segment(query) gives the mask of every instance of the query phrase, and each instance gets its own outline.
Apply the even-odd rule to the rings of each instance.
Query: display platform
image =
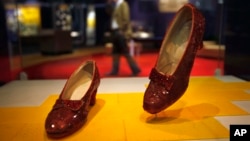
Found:
[[[164,111],[156,115],[151,115],[144,111],[142,107],[143,95],[149,81],[148,78],[102,78],[98,91],[96,104],[91,109],[86,123],[81,129],[71,136],[61,139],[64,140],[73,140],[98,141],[102,140],[115,141],[150,141],[165,140],[178,141],[182,140],[189,141],[214,141],[229,141],[229,124],[250,124],[250,82],[244,81],[232,76],[221,76],[219,77],[191,77],[188,89],[183,96],[173,105]],[[23,140],[27,141],[40,140],[51,140],[46,135],[44,127],[44,122],[47,115],[61,91],[66,81],[67,80],[30,80],[26,81],[14,81],[7,84],[0,88],[0,140]]]

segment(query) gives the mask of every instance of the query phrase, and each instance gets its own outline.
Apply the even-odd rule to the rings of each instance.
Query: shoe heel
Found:
[[[194,53],[198,52],[197,51],[202,49],[204,45],[203,46],[203,42],[199,43],[199,45],[195,48],[194,49]]]
[[[90,106],[93,106],[94,105],[96,101],[96,96],[97,90],[98,89],[94,90],[91,96],[90,102]]]
[[[201,42],[198,48],[198,50],[202,49],[204,46],[203,42]]]

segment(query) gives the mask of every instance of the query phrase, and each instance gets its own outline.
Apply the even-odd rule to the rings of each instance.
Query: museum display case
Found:
[[[67,0],[44,0],[40,3],[10,3],[0,6],[1,17],[5,17],[0,23],[1,32],[0,49],[0,140],[52,140],[46,132],[54,136],[59,132],[63,135],[64,140],[125,140],[129,141],[142,140],[189,140],[206,141],[210,140],[229,141],[231,136],[232,125],[250,125],[250,79],[249,75],[250,69],[249,64],[250,56],[248,44],[250,30],[249,25],[248,6],[250,2],[229,0],[189,0],[201,13],[205,18],[205,30],[203,20],[192,23],[188,22],[191,18],[200,19],[195,16],[189,15],[187,11],[183,12],[183,16],[174,22],[177,26],[170,26],[169,36],[164,36],[166,30],[179,6],[188,1],[186,0],[127,0],[131,7],[131,15],[134,32],[134,39],[131,44],[142,43],[141,48],[145,51],[135,57],[141,65],[143,75],[135,77],[130,76],[130,70],[124,66],[127,62],[121,59],[121,73],[116,77],[108,77],[105,72],[112,65],[110,56],[97,52],[86,53],[89,47],[76,55],[72,53],[74,43],[79,44],[84,48],[89,45],[98,46],[101,42],[104,30],[103,24],[107,18],[103,12],[105,6],[104,2],[96,4],[72,3]],[[29,55],[33,55],[32,48],[36,50],[39,57],[46,61],[31,65],[29,72],[31,77],[25,81],[19,77],[22,72],[22,59]],[[82,67],[79,72],[76,65],[89,59],[96,60],[96,68],[101,72],[96,80],[92,73],[94,69],[93,65]],[[204,52],[211,46],[216,48],[207,56],[195,56],[197,48],[203,44]],[[157,105],[152,113],[143,108],[143,102]],[[184,46],[190,48],[185,50],[185,58],[180,58],[175,53],[184,53],[176,51]],[[213,71],[207,75],[201,74],[200,72],[209,69]],[[155,50],[146,52],[145,49],[151,45]],[[71,134],[65,138],[65,126]],[[183,45],[182,39],[189,41],[189,45]],[[75,72],[72,77],[68,79],[66,75]],[[193,70],[200,73],[187,74]],[[58,112],[51,116],[49,111]],[[163,37],[170,37],[163,42],[162,42]],[[164,103],[163,108],[159,108],[160,103]],[[80,122],[71,122],[75,120],[80,118]],[[30,61],[32,57],[27,57],[26,61]],[[176,23],[183,20],[182,25]],[[70,122],[60,122],[66,119]],[[63,55],[57,55],[62,53],[70,53]],[[191,69],[192,66],[200,69]],[[175,69],[174,65],[178,65],[176,71]],[[146,94],[147,100],[143,100]],[[204,31],[204,38],[201,37]],[[188,28],[186,33],[186,24]]]

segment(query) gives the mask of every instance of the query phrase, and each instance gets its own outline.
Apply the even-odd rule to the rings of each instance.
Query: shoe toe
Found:
[[[146,90],[145,93],[143,102],[143,106],[144,110],[148,111],[149,113],[154,114],[160,112],[163,108],[164,106],[165,108],[166,100],[166,99],[164,91],[165,91],[164,88],[156,84],[152,83],[150,83],[150,84]]]
[[[67,131],[67,130],[69,127],[68,125],[72,124],[67,122],[71,120],[68,119],[69,116],[64,115],[64,114],[65,113],[59,112],[63,110],[58,110],[56,111],[52,111],[48,116],[46,120],[45,126],[47,133],[55,134],[56,133],[61,133]]]
[[[77,113],[80,113],[78,112],[73,112],[67,109],[62,109],[55,110],[49,113],[49,114],[45,122],[45,128],[48,135],[53,138],[59,138],[67,136],[79,129],[84,123],[85,119],[83,115]]]

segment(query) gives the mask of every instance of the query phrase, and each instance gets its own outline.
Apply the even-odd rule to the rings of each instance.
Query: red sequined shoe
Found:
[[[73,133],[82,127],[86,121],[89,110],[89,106],[95,105],[96,95],[97,89],[100,83],[100,78],[98,69],[94,61],[86,61],[76,70],[73,73],[67,81],[59,97],[56,101],[52,109],[49,113],[46,119],[45,123],[45,127],[48,137],[55,138],[61,138],[69,135]]]
[[[152,114],[155,114],[165,109],[170,106],[174,103],[183,95],[186,90],[188,86],[190,74],[193,65],[197,50],[203,47],[203,39],[205,20],[201,13],[191,4],[186,4],[177,12],[169,27],[163,40],[157,61],[149,76],[150,82],[145,92],[143,102],[143,106],[144,110]]]

